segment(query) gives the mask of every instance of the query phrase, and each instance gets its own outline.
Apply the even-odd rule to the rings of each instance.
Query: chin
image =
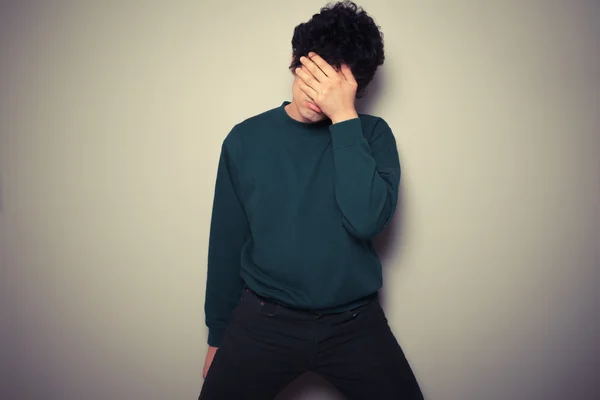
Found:
[[[303,113],[302,114],[304,118],[314,123],[319,122],[325,119],[327,117],[322,113],[318,113],[310,109],[305,109]]]

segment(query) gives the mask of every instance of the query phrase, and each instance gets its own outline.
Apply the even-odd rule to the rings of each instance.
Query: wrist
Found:
[[[358,118],[358,114],[355,109],[351,110],[348,110],[331,116],[332,125],[333,124],[334,124],[353,119]]]

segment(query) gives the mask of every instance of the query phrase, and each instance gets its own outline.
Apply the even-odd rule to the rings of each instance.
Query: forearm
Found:
[[[337,203],[343,216],[344,225],[354,235],[360,238],[371,238],[381,231],[391,218],[395,210],[399,177],[399,167],[393,167],[396,162],[384,159],[381,163],[384,167],[379,167],[369,144],[363,135],[360,119],[356,118],[333,125],[331,129],[334,156],[335,176],[335,190]],[[382,153],[384,157],[390,158],[386,153]]]
[[[242,249],[249,237],[250,233],[247,219],[238,189],[235,166],[225,145],[220,158],[216,182],[211,222],[209,242],[205,305],[206,324],[209,329],[208,345],[218,347],[223,333],[227,326],[232,312],[239,302],[243,284],[240,274]]]
[[[239,302],[243,286],[243,282],[239,276],[239,268],[223,268],[223,264],[219,265],[209,265],[207,277],[205,305],[206,324],[209,330],[208,341],[209,346],[219,347],[222,336],[230,320],[231,314]]]
[[[240,231],[236,232],[225,228],[226,224],[220,224],[217,219],[211,229],[211,236],[209,246],[205,301],[205,307],[206,324],[209,330],[208,345],[218,347],[223,333],[228,325],[231,314],[239,302],[244,283],[240,275],[240,255],[244,240],[244,232]]]

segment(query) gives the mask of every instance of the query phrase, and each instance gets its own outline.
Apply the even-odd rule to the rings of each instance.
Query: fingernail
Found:
[[[311,57],[312,57],[316,54],[313,52],[309,52],[308,56],[309,55]]]

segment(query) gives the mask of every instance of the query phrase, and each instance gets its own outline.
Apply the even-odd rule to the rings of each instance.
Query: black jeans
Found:
[[[396,399],[408,400],[423,399],[418,383],[399,345],[390,329],[383,311],[377,298],[355,310],[334,314],[320,314],[288,308],[263,299],[246,289],[239,305],[235,310],[203,385],[199,400],[265,400],[272,399],[292,381],[305,372],[312,371],[324,377],[343,393],[348,400],[359,399],[379,400]]]

